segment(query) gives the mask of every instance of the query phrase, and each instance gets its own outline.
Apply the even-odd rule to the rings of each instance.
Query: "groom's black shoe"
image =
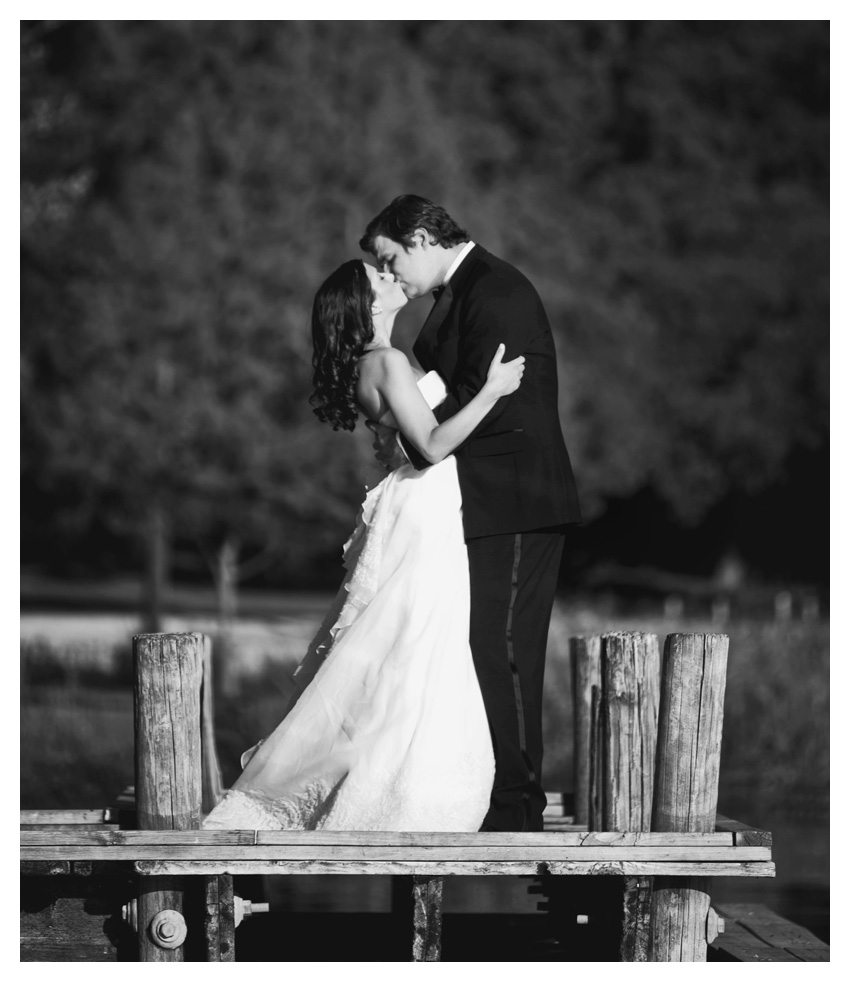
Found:
[[[504,832],[509,830],[499,828],[485,821],[479,829],[479,832]],[[520,831],[524,832],[533,831],[530,828],[531,822],[527,813],[524,819],[522,829],[515,829],[509,831]],[[539,823],[539,831],[543,831],[542,819]]]

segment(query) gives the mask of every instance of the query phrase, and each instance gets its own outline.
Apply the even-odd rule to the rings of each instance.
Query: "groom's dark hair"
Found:
[[[442,207],[427,199],[414,194],[405,194],[397,197],[370,222],[359,244],[363,252],[374,253],[375,237],[383,236],[401,244],[407,249],[411,247],[414,230],[424,228],[429,234],[433,243],[447,248],[469,241],[469,234],[456,223]]]

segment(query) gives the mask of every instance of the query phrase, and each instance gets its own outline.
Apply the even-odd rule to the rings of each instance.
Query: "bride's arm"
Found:
[[[393,429],[398,430],[399,426],[391,410],[388,409],[381,417],[378,421],[379,424]],[[409,363],[415,379],[417,383],[427,374],[415,362],[411,361]]]
[[[500,345],[491,363],[486,382],[478,393],[456,414],[439,424],[417,385],[413,369],[404,354],[397,349],[389,348],[382,353],[374,384],[393,416],[400,431],[431,464],[436,463],[443,459],[468,437],[501,397],[517,390],[522,374],[524,361],[522,357],[508,363],[501,362],[504,345]]]
[[[399,425],[394,416],[391,410],[387,410],[378,420],[378,424],[384,426],[397,430],[399,429]]]

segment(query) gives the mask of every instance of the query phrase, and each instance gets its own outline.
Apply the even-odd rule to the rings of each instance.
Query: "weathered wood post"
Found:
[[[138,829],[144,830],[189,830],[199,828],[201,809],[201,690],[203,670],[203,637],[199,634],[149,634],[134,637],[135,792]],[[180,878],[169,876],[139,877],[138,920],[139,953],[141,961],[182,962],[186,930],[183,914],[183,892]]]
[[[573,733],[574,737],[573,758],[574,823],[579,826],[588,826],[589,818],[591,749],[592,711],[594,690],[598,693],[601,683],[600,669],[601,649],[601,640],[599,636],[570,638],[570,648],[573,694]]]
[[[659,700],[660,662],[658,639],[654,634],[615,632],[601,636],[601,685],[598,698],[594,702],[594,723],[591,735],[591,763],[592,789],[590,805],[589,829],[601,831],[648,831],[650,827]],[[649,938],[649,900],[651,892],[651,878],[626,877],[625,885],[623,932],[620,953],[622,961],[646,961]]]
[[[728,644],[728,636],[673,634],[666,638],[663,663],[652,830],[662,832],[712,832],[715,828]],[[655,961],[705,961],[707,956],[706,924],[708,916],[710,879],[656,877],[653,889],[652,902],[650,960]]]
[[[229,874],[202,876],[204,887],[204,960],[210,962],[226,962],[235,961],[235,922],[236,914],[233,884],[233,876]]]
[[[442,915],[443,877],[413,876],[413,942],[412,961],[441,961]]]
[[[224,793],[222,776],[216,748],[214,722],[214,694],[212,645],[209,637],[204,636],[202,643],[203,680],[202,685],[201,720],[202,795],[202,811],[205,816],[221,801]]]
[[[235,907],[233,883],[233,876],[227,873],[200,877],[204,887],[204,961],[235,961]],[[207,636],[203,636],[202,652],[203,674],[201,701],[201,722],[202,814],[206,815],[223,799],[224,789],[215,740],[214,717],[214,692],[212,640]]]
[[[443,879],[439,876],[417,875],[393,875],[391,879],[391,895],[392,911],[399,930],[406,939],[411,961],[441,961]]]
[[[590,829],[603,831],[648,831],[650,826],[659,698],[660,662],[658,640],[654,634],[615,632],[601,636],[601,683],[599,704],[591,753],[600,784],[598,799],[591,808]]]

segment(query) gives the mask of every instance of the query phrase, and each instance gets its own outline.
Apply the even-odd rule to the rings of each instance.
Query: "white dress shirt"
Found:
[[[474,241],[469,240],[458,254],[443,278],[442,285],[444,288],[449,282],[451,277],[475,245]],[[408,462],[410,459],[402,443],[400,431],[396,433],[396,444],[401,450]]]
[[[457,256],[452,264],[449,268],[442,282],[443,286],[447,285],[451,277],[465,258],[475,245],[474,241],[469,241]]]

